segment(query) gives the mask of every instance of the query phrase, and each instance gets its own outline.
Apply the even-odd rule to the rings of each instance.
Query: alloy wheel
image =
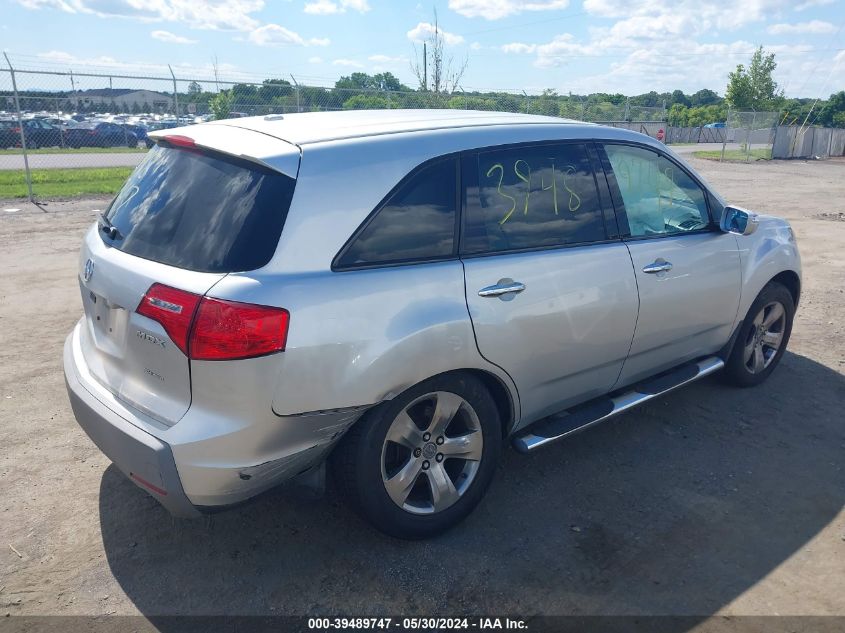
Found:
[[[381,461],[381,474],[386,491],[395,504],[413,514],[430,514],[440,512],[455,504],[469,488],[477,474],[483,451],[483,437],[478,416],[470,403],[455,393],[438,391],[419,397],[406,406],[394,419],[389,428],[382,448]]]
[[[771,364],[782,344],[786,325],[786,310],[780,302],[775,301],[764,306],[754,319],[744,345],[744,366],[751,374],[757,374],[765,370]]]

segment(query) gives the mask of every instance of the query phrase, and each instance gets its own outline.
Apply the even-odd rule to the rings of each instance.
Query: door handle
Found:
[[[670,271],[673,267],[671,263],[666,261],[661,258],[657,258],[654,262],[643,267],[642,272],[649,274],[653,274]]]
[[[495,297],[512,293],[517,294],[525,290],[526,286],[522,283],[507,279],[502,279],[496,284],[483,288],[477,292],[480,297]]]

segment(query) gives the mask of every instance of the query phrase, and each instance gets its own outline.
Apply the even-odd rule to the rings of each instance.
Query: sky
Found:
[[[758,44],[777,54],[776,78],[788,97],[824,97],[845,87],[845,0],[445,0],[128,0],[0,0],[0,44],[16,67],[124,73],[164,74],[170,63],[178,77],[210,78],[215,58],[219,76],[235,80],[294,77],[301,84],[332,85],[338,77],[355,72],[391,72],[410,87],[417,85],[410,63],[421,50],[421,42],[431,30],[436,10],[448,55],[457,64],[468,63],[460,86],[467,91],[501,89],[534,94],[551,87],[561,94],[600,92],[631,94],[679,89],[691,93],[706,87],[724,95],[728,72],[748,60]]]

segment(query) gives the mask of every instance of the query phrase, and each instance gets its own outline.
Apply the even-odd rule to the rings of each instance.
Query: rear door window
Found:
[[[113,241],[101,232],[101,237],[116,248],[136,256],[189,270],[220,273],[253,270],[267,264],[275,251],[292,198],[295,179],[253,163],[223,154],[159,146],[148,152],[141,164],[134,171],[108,209],[107,216],[120,234]]]
[[[344,268],[443,259],[454,255],[457,211],[457,159],[449,158],[423,167],[407,179],[368,220],[338,257],[334,266]]]
[[[480,152],[465,159],[466,189],[466,205],[462,252],[467,254],[490,253],[594,242],[607,239],[601,205],[592,165],[584,145],[567,143],[520,147]]]

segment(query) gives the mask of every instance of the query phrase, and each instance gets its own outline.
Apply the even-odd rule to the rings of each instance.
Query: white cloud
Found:
[[[693,26],[693,34],[712,33],[718,29],[734,30],[749,23],[767,19],[790,7],[792,0],[746,0],[742,2],[731,0],[678,0],[668,3],[663,0],[584,0],[583,7],[589,14],[609,18],[659,17],[670,18],[685,22]],[[659,29],[656,23],[655,32]]]
[[[541,11],[565,9],[569,4],[569,0],[531,0],[527,1],[519,0],[449,0],[448,8],[468,18],[479,17],[489,20],[495,20],[526,11]]]
[[[315,56],[308,58],[308,62],[312,64],[319,64],[323,62],[322,58],[318,56]]]
[[[521,54],[532,53],[536,50],[537,46],[536,44],[517,43],[510,43],[502,46],[501,50],[506,53],[512,53]]]
[[[265,7],[265,0],[70,0],[15,0],[28,9],[57,9],[70,13],[92,14],[102,17],[115,17],[130,18],[148,22],[164,21],[181,23],[189,28],[223,30],[237,30],[246,31],[258,27],[259,21],[251,15],[261,10]]]
[[[267,24],[251,31],[248,37],[249,41],[260,46],[283,46],[287,45],[304,46],[328,46],[331,40],[324,38],[313,38],[306,40],[297,33],[277,24]]]
[[[166,77],[170,76],[167,64],[157,64],[136,60],[117,60],[110,56],[82,57],[60,50],[52,50],[36,54],[36,57],[44,63],[71,68],[82,68],[97,73],[121,72],[132,75],[140,74],[153,76]],[[172,65],[178,78],[193,79],[201,81],[214,81],[214,69],[211,63],[199,65],[183,62]],[[221,79],[232,82],[245,81],[255,81],[256,77],[243,72],[236,65],[220,62],[217,67]],[[78,88],[95,88],[102,87],[102,79],[96,78],[80,78],[75,81]],[[160,90],[160,81],[151,81],[147,83],[140,81],[141,86],[153,89]]]
[[[795,11],[803,11],[807,9],[819,6],[823,6],[832,4],[837,0],[805,0],[794,7]]]
[[[336,59],[332,61],[332,65],[353,68],[364,68],[363,64],[354,60],[340,58],[342,59]]]
[[[407,32],[407,37],[412,41],[420,43],[430,40],[435,32],[435,25],[425,22],[420,22],[414,28]],[[465,41],[462,36],[445,31],[441,28],[438,28],[438,32],[446,45],[456,45]]]
[[[817,20],[813,20],[806,22],[773,24],[766,29],[771,34],[821,34],[832,33],[836,31],[837,27],[833,24],[829,22]]]
[[[305,4],[303,12],[316,15],[330,15],[344,13],[348,10],[354,10],[360,13],[365,13],[371,10],[368,0],[315,0]]]
[[[152,38],[166,43],[183,44],[193,44],[197,42],[197,40],[190,39],[186,37],[177,35],[167,31],[161,30],[155,30],[150,33]]]

